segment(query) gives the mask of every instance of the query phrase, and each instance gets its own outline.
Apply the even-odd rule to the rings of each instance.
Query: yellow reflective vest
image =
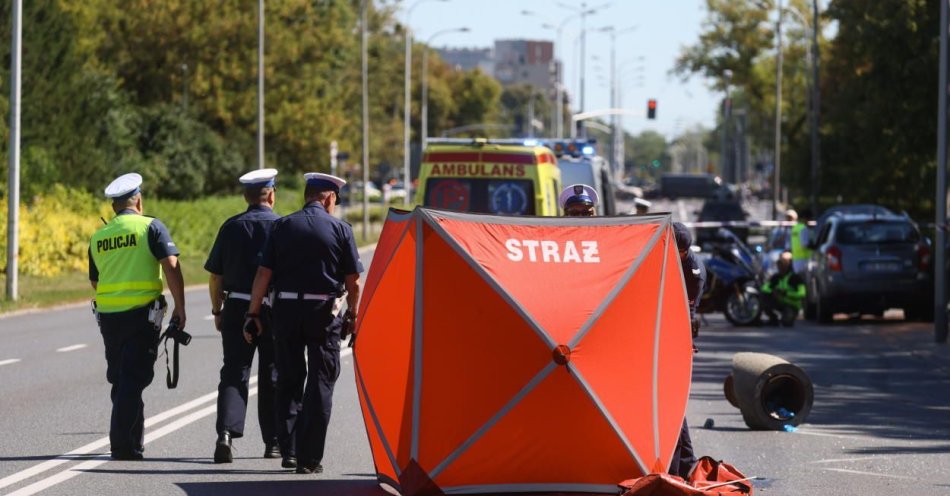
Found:
[[[798,260],[809,259],[811,250],[801,243],[801,232],[808,227],[803,223],[797,223],[792,227],[791,234],[791,251],[793,260]]]
[[[125,311],[147,305],[159,297],[163,288],[160,264],[151,251],[148,242],[148,228],[154,218],[133,214],[116,215],[116,217],[92,236],[90,244],[90,254],[99,274],[96,292],[97,310],[102,313],[112,313]]]

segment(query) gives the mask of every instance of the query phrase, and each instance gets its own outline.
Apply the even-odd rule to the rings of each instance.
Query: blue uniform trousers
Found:
[[[110,437],[111,449],[113,453],[143,452],[144,448],[144,404],[142,400],[142,392],[152,382],[154,375],[154,363],[157,357],[159,331],[148,320],[148,307],[121,312],[100,314],[100,330],[104,341],[107,366],[107,380],[112,386],[111,390],[112,408],[110,428]]]
[[[670,474],[679,476],[686,479],[692,467],[697,461],[695,456],[687,423],[685,417],[684,418],[679,438],[676,446],[674,450],[669,471]]]
[[[299,463],[306,465],[319,463],[323,460],[325,442],[331,413],[333,388],[340,373],[340,340],[341,320],[331,314],[332,301],[290,300],[278,300],[275,304],[272,323],[275,343],[275,362],[278,370],[277,391],[277,413],[279,421],[278,439],[283,456],[296,456]]]
[[[226,299],[222,311],[222,325],[221,333],[223,349],[223,365],[220,371],[220,380],[218,389],[216,429],[219,434],[227,431],[233,439],[243,437],[248,399],[248,388],[252,364],[256,350],[258,357],[258,421],[264,443],[269,445],[277,441],[277,419],[275,409],[276,368],[274,364],[272,334],[268,331],[269,311],[266,307],[262,307],[262,324],[265,330],[256,340],[254,344],[247,343],[242,334],[249,302],[241,299]]]

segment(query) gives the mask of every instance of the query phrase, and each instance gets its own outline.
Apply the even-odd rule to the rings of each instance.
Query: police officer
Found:
[[[789,327],[793,326],[799,312],[806,293],[804,280],[796,273],[792,269],[793,258],[791,253],[786,251],[780,254],[777,264],[777,272],[761,287],[763,313],[768,316],[768,325],[773,326],[778,325],[780,318],[776,316],[777,312],[781,317],[781,322],[783,326]]]
[[[110,426],[111,457],[120,460],[142,460],[144,448],[144,407],[141,394],[153,379],[160,330],[166,306],[162,291],[162,272],[166,279],[175,304],[173,314],[178,320],[180,329],[185,330],[186,320],[183,279],[178,261],[179,252],[167,229],[158,219],[144,216],[141,191],[142,177],[134,172],[119,177],[105,188],[105,195],[111,199],[115,217],[92,236],[89,249],[89,280],[96,291],[95,306],[104,343],[107,366],[107,379],[111,385],[112,412]]]
[[[597,192],[591,186],[584,184],[573,184],[563,189],[559,197],[559,201],[565,216],[596,216],[596,206],[599,200]]]
[[[635,208],[635,215],[647,215],[652,205],[652,202],[645,200],[641,198],[637,198],[634,200]]]
[[[215,327],[222,335],[223,361],[218,389],[216,430],[218,434],[214,455],[214,463],[232,463],[232,439],[243,437],[248,397],[248,382],[256,348],[258,356],[258,420],[265,447],[264,458],[280,458],[277,442],[277,423],[274,394],[277,376],[274,364],[272,336],[267,332],[269,323],[269,303],[262,307],[263,336],[250,343],[246,342],[243,335],[244,316],[247,312],[254,278],[271,226],[279,217],[274,210],[276,169],[260,169],[241,176],[239,180],[244,187],[244,198],[248,205],[246,211],[230,218],[222,224],[204,267],[210,274],[209,287]]]
[[[690,315],[692,335],[694,339],[698,336],[699,324],[697,313],[700,300],[702,296],[706,278],[706,270],[702,263],[691,249],[692,237],[688,229],[684,224],[677,222],[673,226],[675,239],[680,259],[686,287]],[[685,478],[696,461],[687,423],[684,417],[681,433],[672,457],[669,473]]]
[[[811,230],[808,226],[808,222],[813,220],[813,214],[810,209],[805,209],[800,217],[792,228],[791,233],[790,247],[794,272],[803,276],[807,268],[808,261],[811,255],[811,249],[809,249],[810,232]]]
[[[335,176],[319,173],[306,173],[305,206],[300,210],[275,221],[254,281],[252,295],[247,317],[251,329],[262,330],[260,316],[262,299],[267,288],[273,286],[275,298],[273,310],[272,330],[275,342],[275,358],[278,374],[277,388],[278,438],[285,468],[296,468],[297,474],[321,473],[325,442],[330,417],[334,385],[340,373],[340,343],[347,329],[355,325],[360,290],[359,275],[363,270],[350,225],[332,216],[345,181]],[[337,315],[336,302],[341,306],[344,293],[348,308],[342,319]],[[253,337],[246,331],[246,339]]]

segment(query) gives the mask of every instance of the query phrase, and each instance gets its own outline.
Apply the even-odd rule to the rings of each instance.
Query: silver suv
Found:
[[[811,245],[813,250],[806,277],[807,289],[806,318],[814,318],[821,322],[831,322],[834,313],[866,313],[880,316],[889,308],[902,308],[907,320],[933,320],[933,285],[930,247],[914,222],[905,216],[894,215],[839,214],[830,216],[813,238]]]

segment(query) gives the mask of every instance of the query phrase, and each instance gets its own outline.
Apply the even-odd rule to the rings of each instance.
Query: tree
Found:
[[[919,215],[933,212],[933,181],[935,165],[937,94],[934,90],[938,75],[939,3],[922,0],[881,0],[873,2],[850,0],[834,0],[829,7],[827,15],[838,23],[839,30],[830,50],[823,82],[823,193],[850,202],[864,201],[881,203]]]

